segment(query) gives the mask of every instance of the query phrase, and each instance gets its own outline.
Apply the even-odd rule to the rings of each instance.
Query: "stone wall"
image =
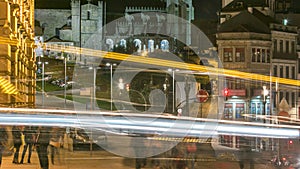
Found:
[[[44,36],[45,40],[46,40],[56,35],[56,28],[60,28],[64,25],[67,24],[67,19],[71,14],[71,10],[67,9],[35,9],[35,19],[39,21],[40,21],[41,27],[45,26],[44,32]]]

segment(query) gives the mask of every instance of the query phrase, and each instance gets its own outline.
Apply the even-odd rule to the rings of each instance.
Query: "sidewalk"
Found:
[[[91,153],[87,151],[78,151],[70,152],[65,150],[61,150],[61,160],[60,163],[56,156],[53,166],[50,161],[51,161],[49,157],[49,169],[85,169],[89,168],[98,169],[112,169],[110,168],[119,169],[130,169],[134,168],[134,163],[129,163],[129,166],[126,166],[125,158],[116,156],[108,152],[104,151],[95,151]],[[12,162],[13,156],[8,156],[3,158],[1,169],[40,169],[37,153],[36,151],[33,151],[30,164],[26,163],[27,161],[27,153],[24,160],[25,164],[13,164]]]

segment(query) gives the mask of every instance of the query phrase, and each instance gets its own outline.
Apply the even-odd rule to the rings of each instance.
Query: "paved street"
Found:
[[[135,169],[135,163],[134,159],[130,159],[117,156],[114,155],[105,151],[95,151],[91,154],[87,151],[76,151],[72,152],[66,151],[61,151],[62,154],[60,163],[56,157],[54,165],[50,164],[50,169],[90,169],[88,168],[97,169]],[[12,164],[12,156],[3,157],[3,163],[1,169],[40,169],[36,151],[34,151],[32,157],[30,165],[26,163],[22,164]],[[239,169],[238,162],[218,161],[212,161],[211,162],[207,161],[197,162],[194,167],[196,169]],[[256,164],[254,169],[273,169],[274,166],[261,164],[262,165]],[[144,169],[151,169],[150,162],[148,158],[147,165]],[[245,169],[249,169],[249,165],[246,164]],[[27,161],[27,155],[24,160]]]
[[[91,151],[71,151],[63,149],[62,148],[61,153],[60,162],[56,157],[54,165],[50,163],[50,169],[85,169],[89,168],[98,169],[135,169],[135,160],[119,156],[113,154],[103,150],[90,152]],[[222,161],[216,161],[215,154],[213,150],[209,146],[205,148],[198,151],[197,154],[198,160],[197,158],[194,165],[194,169],[239,169],[239,164],[235,161],[226,160]],[[12,156],[6,157],[3,158],[3,163],[1,169],[40,169],[38,160],[36,152],[33,152],[32,160],[32,164],[12,164]],[[67,109],[74,110],[74,102],[68,101],[64,105],[64,99],[55,97],[55,96],[48,95],[47,97],[44,97],[44,107],[48,107],[60,109]],[[127,139],[121,138],[117,139],[112,137],[108,137],[108,142],[112,151],[114,147],[118,147],[118,151],[114,152],[126,156],[126,151],[128,151],[129,141],[124,141]],[[261,161],[257,163],[256,160],[255,169],[272,169],[275,167],[266,161]],[[161,165],[168,163],[174,165],[176,162],[167,158],[160,158]],[[37,107],[40,108],[42,107],[42,99],[40,94],[37,94]],[[149,169],[154,167],[151,164],[151,159],[147,159],[147,164],[143,169]],[[85,109],[87,105],[76,103],[78,107]],[[249,169],[250,168],[246,160],[245,169]],[[293,148],[298,150],[298,144],[295,144]],[[175,167],[170,169],[176,169]]]

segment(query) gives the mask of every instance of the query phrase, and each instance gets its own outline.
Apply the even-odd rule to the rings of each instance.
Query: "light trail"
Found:
[[[124,54],[113,52],[109,52],[105,51],[74,47],[68,46],[70,47],[65,47],[54,45],[44,47],[48,50],[51,50],[59,52],[63,51],[64,52],[78,54],[82,54],[101,58],[118,60],[122,61],[126,61],[144,64],[149,64],[157,66],[168,67],[173,67],[173,68],[189,70],[204,72],[214,74],[233,77],[237,77],[243,79],[247,79],[263,81],[283,84],[295,86],[300,86],[300,81],[298,80],[289,79],[269,76],[263,75],[244,72],[233,70],[218,68],[211,67],[200,65],[192,64],[181,62],[154,58],[138,56],[134,55]]]
[[[180,137],[192,136],[193,137],[215,137],[219,135],[229,135],[271,138],[299,138],[299,132],[300,126],[267,124],[259,123],[235,121],[211,119],[194,118],[186,117],[173,117],[161,115],[128,113],[110,112],[96,112],[82,111],[82,112],[66,110],[29,109],[15,108],[0,108],[0,124],[5,125],[21,125],[50,126],[71,127],[75,127],[87,129],[92,129],[123,134],[125,131],[136,134],[159,134],[163,136]]]

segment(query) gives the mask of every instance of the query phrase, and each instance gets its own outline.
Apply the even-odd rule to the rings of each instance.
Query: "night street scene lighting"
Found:
[[[59,168],[140,169],[144,168],[193,169],[225,168],[230,169],[279,169],[300,168],[300,152],[299,67],[300,49],[299,40],[300,0],[211,0],[152,0],[148,1],[116,0],[42,0],[15,1],[0,1],[0,56],[1,61],[0,80],[0,132],[1,144],[0,162],[2,168]]]

